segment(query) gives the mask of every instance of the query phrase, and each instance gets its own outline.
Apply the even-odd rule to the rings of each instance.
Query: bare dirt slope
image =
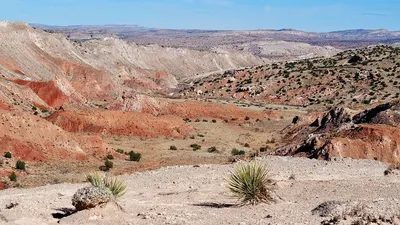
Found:
[[[400,187],[399,175],[384,176],[385,164],[375,161],[351,160],[347,159],[329,162],[297,158],[270,157],[261,160],[269,165],[272,176],[276,183],[277,202],[269,205],[265,205],[237,207],[226,186],[225,177],[234,166],[203,165],[199,167],[188,166],[163,168],[159,170],[120,176],[127,182],[129,190],[118,202],[124,211],[113,205],[88,211],[82,211],[60,219],[53,218],[52,214],[62,215],[66,211],[73,209],[71,203],[71,197],[77,189],[88,184],[61,184],[29,189],[14,189],[6,190],[0,193],[0,221],[4,224],[138,224],[320,224],[321,221],[329,219],[314,215],[310,212],[323,202],[333,200],[358,202],[367,206],[358,210],[376,217],[377,221],[381,218],[385,218],[393,224],[399,224],[394,217],[399,216],[399,204],[398,191]],[[358,218],[348,216],[347,220],[343,220],[340,224],[349,224]],[[9,210],[4,207],[11,203],[19,203]]]

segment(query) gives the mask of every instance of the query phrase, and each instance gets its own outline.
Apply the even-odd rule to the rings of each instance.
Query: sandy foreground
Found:
[[[168,167],[157,170],[121,176],[120,178],[126,181],[129,189],[125,196],[121,197],[118,202],[122,210],[114,204],[110,204],[104,207],[80,212],[61,218],[64,213],[73,210],[71,199],[76,190],[89,184],[65,184],[51,185],[30,189],[11,189],[0,192],[0,224],[116,224],[238,224],[242,225],[257,224],[318,224],[327,219],[317,215],[313,215],[311,211],[323,202],[332,200],[361,202],[371,208],[376,214],[383,218],[388,218],[388,223],[396,224],[398,220],[389,220],[400,214],[400,175],[396,174],[385,176],[384,172],[387,168],[386,164],[375,161],[342,159],[330,162],[288,157],[269,157],[260,160],[269,166],[272,176],[276,183],[277,202],[272,204],[262,204],[255,206],[247,206],[239,207],[235,205],[236,201],[231,195],[227,188],[225,179],[235,165],[209,165]],[[7,209],[10,203],[18,203],[13,208]],[[351,218],[340,223],[350,224]]]

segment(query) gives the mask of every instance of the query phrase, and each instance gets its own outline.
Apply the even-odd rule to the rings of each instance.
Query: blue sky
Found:
[[[329,31],[360,28],[367,29],[377,29],[400,30],[400,0],[0,0],[1,4],[0,13],[0,20],[19,21],[56,25],[99,24],[132,24],[157,28],[212,29],[273,29],[290,28],[311,31]]]

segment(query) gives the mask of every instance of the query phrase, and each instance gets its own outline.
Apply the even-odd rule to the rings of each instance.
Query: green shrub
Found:
[[[190,147],[192,147],[193,151],[196,151],[201,149],[201,146],[197,144],[191,144]]]
[[[244,147],[249,148],[250,146],[247,142],[246,144],[245,142]]]
[[[214,153],[218,152],[217,148],[214,146],[207,149],[209,150],[206,150],[210,153]]]
[[[133,161],[139,162],[141,158],[141,154],[140,153],[136,153],[132,151],[130,153],[129,151],[130,160]]]
[[[251,163],[242,164],[238,164],[228,177],[228,186],[230,191],[244,204],[252,204],[254,205],[263,202],[268,202],[272,201],[271,194],[273,191],[272,183],[269,177],[269,172],[265,165],[261,164],[255,161]]]
[[[121,149],[117,149],[116,152],[122,154],[124,154],[124,150]]]
[[[106,158],[106,159],[111,160],[115,159],[114,158],[114,156],[110,154],[108,154]]]
[[[216,123],[218,121],[214,119],[213,118],[212,123]]]
[[[246,121],[250,120],[250,117],[246,116],[245,119]]]
[[[177,150],[177,147],[173,145],[171,146],[170,146],[169,150]]]
[[[16,182],[17,180],[17,174],[16,176],[15,172],[12,172],[9,176],[10,181]]]
[[[20,160],[19,159],[16,163],[16,169],[23,170],[27,169],[25,167],[25,162]]]
[[[111,160],[107,159],[105,162],[105,166],[110,169],[111,168],[113,168],[113,162]]]
[[[233,150],[232,148],[231,154],[234,156],[241,155],[245,155],[246,152],[243,150],[239,150],[235,148]]]
[[[10,152],[6,152],[4,156],[6,158],[12,158],[12,153]]]

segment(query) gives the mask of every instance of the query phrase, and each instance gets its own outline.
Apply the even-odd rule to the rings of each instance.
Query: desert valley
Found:
[[[0,27],[0,143],[2,149],[0,163],[0,224],[274,224],[400,224],[400,33],[383,30],[357,30],[323,33],[306,32],[293,29],[238,31],[156,29],[129,25],[85,26],[54,26],[2,21]],[[267,165],[273,191],[267,204],[242,205],[232,196],[227,179],[237,166],[254,162]],[[117,178],[126,183],[126,193],[115,201],[84,210],[70,202],[77,190],[88,186],[87,175],[97,171]]]

